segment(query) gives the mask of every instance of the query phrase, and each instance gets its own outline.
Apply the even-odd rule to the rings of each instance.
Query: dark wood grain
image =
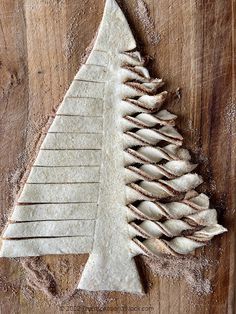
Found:
[[[235,313],[235,209],[236,205],[235,194],[236,179],[235,174],[236,105],[235,84],[235,0],[150,0],[146,2],[157,31],[161,38],[159,45],[153,45],[148,39],[145,29],[135,13],[136,0],[119,1],[125,11],[143,53],[151,56],[153,60],[150,65],[152,75],[163,77],[167,83],[166,88],[173,93],[181,87],[181,100],[171,96],[166,106],[179,116],[178,126],[185,139],[185,144],[193,153],[195,160],[200,163],[199,170],[206,182],[201,189],[211,195],[212,204],[217,208],[221,223],[229,229],[228,233],[213,240],[211,246],[198,250],[196,256],[203,256],[214,261],[212,267],[204,273],[206,278],[210,278],[213,284],[213,293],[205,296],[193,295],[184,279],[173,281],[167,278],[155,277],[144,269],[146,279],[152,282],[152,287],[144,298],[116,293],[108,294],[109,301],[105,306],[105,313],[113,313],[125,306],[124,313],[132,313],[132,307],[137,307],[136,312],[168,314],[177,313],[221,314],[226,313]],[[27,165],[30,154],[34,149],[41,129],[45,123],[47,117],[60,102],[73,77],[79,68],[81,59],[87,47],[95,35],[103,12],[104,1],[88,0],[84,1],[66,0],[0,0],[0,89],[1,205],[1,221],[3,226],[13,200],[14,183],[21,174],[16,172],[20,156]],[[84,307],[97,307],[96,302],[89,296],[79,294],[63,304],[64,309],[50,300],[39,290],[33,292],[26,289],[25,273],[17,260],[0,259],[0,313],[53,313],[70,312],[85,313]],[[69,293],[73,291],[79,279],[79,269],[86,262],[87,256],[48,256],[41,259],[53,271],[61,293]],[[9,183],[13,173],[13,184]],[[95,313],[100,311],[95,308]]]

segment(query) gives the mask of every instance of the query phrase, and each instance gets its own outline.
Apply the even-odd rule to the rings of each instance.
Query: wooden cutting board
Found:
[[[61,304],[57,304],[42,292],[27,285],[27,272],[23,271],[19,260],[0,259],[0,303],[1,313],[84,313],[88,311],[96,313],[103,309],[104,313],[122,312],[127,313],[181,313],[216,314],[235,313],[235,285],[236,281],[235,268],[235,188],[236,184],[235,169],[236,111],[235,78],[235,0],[146,0],[147,7],[153,20],[154,32],[161,35],[159,44],[153,43],[149,35],[150,31],[135,10],[137,6],[137,0],[124,0],[119,2],[124,10],[140,45],[140,49],[144,55],[149,55],[152,59],[150,66],[152,75],[164,78],[167,83],[166,88],[172,93],[167,107],[179,116],[178,126],[185,139],[185,145],[191,150],[196,161],[200,163],[199,172],[204,178],[206,182],[202,188],[211,196],[212,204],[218,209],[220,222],[229,229],[228,233],[213,240],[211,246],[198,250],[196,256],[205,257],[214,263],[203,275],[212,282],[213,292],[208,295],[200,295],[193,293],[183,278],[174,281],[163,277],[156,277],[143,268],[144,276],[151,284],[146,295],[142,298],[119,293],[101,294],[94,296],[87,294],[78,294]],[[3,227],[10,209],[18,180],[21,176],[22,164],[26,165],[34,149],[39,135],[53,109],[59,104],[79,67],[86,49],[94,37],[102,16],[104,4],[102,0],[0,0],[0,109],[1,223]],[[49,256],[41,258],[41,263],[48,267],[55,278],[58,292],[66,295],[74,291],[87,256]],[[45,276],[42,271],[38,276]]]

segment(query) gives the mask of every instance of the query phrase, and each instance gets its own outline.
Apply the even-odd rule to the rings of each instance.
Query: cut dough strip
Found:
[[[41,149],[50,149],[54,150],[67,149],[65,150],[72,149],[80,150],[83,149],[101,149],[102,143],[102,134],[91,134],[63,133],[48,133],[42,145]]]
[[[39,238],[35,239],[13,240],[6,240],[2,241],[2,245],[0,253],[0,256],[7,257],[16,257],[37,256],[55,254],[82,254],[90,252],[92,249],[93,237],[60,237],[58,238]]]
[[[92,82],[106,82],[107,80],[107,71],[105,66],[101,70],[101,65],[97,66],[98,65],[84,64],[80,69],[80,71],[76,74],[75,79],[76,80],[86,80]]]
[[[97,203],[78,203],[76,204],[48,204],[26,205],[17,205],[14,209],[13,213],[10,220],[17,222],[24,221],[31,221],[62,220],[69,220],[92,219],[96,218]]]
[[[71,85],[66,95],[66,97],[74,97],[78,98],[83,97],[91,97],[101,99],[103,99],[104,92],[104,88],[105,84],[104,83],[84,81],[78,81],[74,80]]]
[[[47,167],[61,167],[84,166],[99,166],[101,162],[101,151],[99,150],[66,150],[62,151],[56,150],[40,150],[34,165],[36,166]]]
[[[48,133],[71,133],[75,132],[84,133],[101,133],[103,129],[103,118],[101,117],[90,117],[70,116],[56,116],[53,123],[48,131]]]
[[[29,183],[56,183],[84,183],[99,182],[100,173],[99,175],[100,167],[55,167],[57,168],[51,167],[33,167],[27,181]]]
[[[57,115],[61,115],[82,116],[95,116],[102,117],[103,109],[103,100],[101,99],[89,98],[77,98],[65,97],[65,98],[62,103],[57,112]]]
[[[25,184],[24,188],[18,201],[20,203],[28,203],[26,204],[33,203],[66,203],[89,202],[97,202],[98,198],[98,191],[99,183],[89,183],[83,184],[43,184],[42,185],[38,184]]]
[[[87,62],[86,60],[86,64],[93,64],[102,66],[107,67],[109,63],[109,58],[107,52],[99,50],[94,49],[89,56]]]
[[[95,223],[93,220],[74,220],[68,221],[48,221],[30,222],[10,223],[7,228],[3,234],[3,238],[7,239],[14,238],[14,239],[19,238],[26,238],[55,237],[78,236],[93,236]]]

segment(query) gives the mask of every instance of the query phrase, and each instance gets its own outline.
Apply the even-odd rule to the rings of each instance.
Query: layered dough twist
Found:
[[[125,170],[126,194],[126,205],[128,210],[129,230],[132,239],[131,249],[134,255],[143,254],[159,256],[163,254],[170,254],[174,255],[187,254],[204,245],[216,235],[224,232],[227,230],[217,223],[217,211],[209,207],[209,198],[204,194],[198,194],[194,189],[202,183],[202,178],[197,174],[192,172],[198,165],[191,163],[190,153],[181,147],[184,140],[175,127],[176,116],[165,110],[160,109],[167,96],[167,92],[158,93],[158,89],[163,86],[163,81],[159,79],[151,79],[148,71],[144,66],[144,61],[138,52],[123,53],[124,62],[120,75],[124,85],[124,98],[122,104],[125,114],[123,118]],[[170,197],[179,197],[179,201],[170,201]]]

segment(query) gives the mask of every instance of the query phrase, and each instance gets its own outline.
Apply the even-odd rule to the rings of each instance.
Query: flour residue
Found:
[[[19,289],[19,286],[8,281],[6,277],[4,276],[0,276],[0,291],[4,293],[12,295],[16,295]]]
[[[92,291],[78,290],[74,296],[75,299],[80,301],[80,302],[82,305],[89,304],[91,308],[93,308],[99,311],[102,311],[106,310],[107,305],[111,302],[116,301],[116,299],[112,297],[111,296],[112,292],[100,291],[94,292]],[[87,305],[86,308],[88,309]]]
[[[24,150],[20,153],[18,157],[14,168],[10,170],[10,171],[7,175],[6,182],[8,186],[9,194],[9,199],[10,207],[12,207],[21,187],[23,185],[21,181],[26,174],[28,169],[29,169],[33,162],[39,149],[38,144],[42,135],[44,126],[49,122],[49,116],[36,114],[28,121],[27,126],[24,132],[24,135],[26,139],[26,145]],[[2,217],[3,220],[6,221],[6,217]]]
[[[77,43],[78,31],[75,31],[75,29],[79,29],[79,25],[81,18],[80,14],[76,14],[78,15],[73,16],[70,21],[67,33],[65,40],[64,48],[64,52],[67,59],[70,59],[75,51]]]
[[[41,259],[39,258],[24,258],[26,259],[21,259],[21,264],[23,267],[27,272],[27,281],[30,287],[34,289],[38,289],[44,292],[49,298],[53,298],[57,296],[58,293],[57,288],[56,282],[53,275],[48,268],[46,264],[42,263]]]
[[[236,103],[231,103],[226,106],[224,114],[224,120],[227,131],[230,132],[231,128],[236,121]]]
[[[202,272],[213,264],[209,260],[202,258],[198,258],[189,256],[185,257],[178,257],[164,256],[166,257],[158,258],[142,257],[145,265],[155,276],[164,277],[174,280],[183,278],[185,280],[192,292],[198,295],[205,295],[211,293],[212,291],[211,283],[209,279],[205,279]]]
[[[31,10],[37,10],[40,8],[38,7],[47,6],[47,9],[54,9],[59,10],[64,6],[66,5],[66,0],[53,0],[55,1],[49,0],[41,0],[40,2],[38,1],[26,0],[25,4],[24,5],[25,8]]]
[[[158,44],[160,41],[160,35],[156,33],[155,28],[154,20],[151,18],[149,10],[146,3],[145,4],[144,0],[136,0],[136,14],[137,16],[140,20],[144,29],[151,44],[154,45]]]
[[[81,10],[76,11],[74,15],[69,19],[67,32],[64,41],[64,53],[67,59],[70,59],[76,51],[76,50],[79,46],[78,47],[80,32],[77,30],[82,29],[86,34],[86,24],[88,20],[88,14],[91,14],[96,11],[96,4],[95,2],[91,4],[91,2],[87,0],[83,0],[83,7],[79,9]]]
[[[106,307],[108,303],[115,300],[109,296],[110,292],[94,292],[81,290],[77,290],[77,285],[70,291],[66,290],[66,292],[62,293],[58,283],[53,273],[49,268],[49,266],[45,263],[41,257],[34,257],[30,258],[25,258],[21,259],[21,264],[26,272],[26,284],[24,284],[22,288],[23,294],[26,300],[30,302],[34,301],[35,292],[39,290],[45,294],[51,302],[52,300],[55,305],[59,305],[63,311],[63,305],[67,306],[76,302],[80,308],[85,304],[89,304],[100,310],[102,310]],[[67,276],[70,269],[70,264],[68,260],[63,260],[59,261],[60,274],[63,276]],[[83,272],[84,266],[82,265],[77,270],[73,270],[75,278],[80,278]]]

